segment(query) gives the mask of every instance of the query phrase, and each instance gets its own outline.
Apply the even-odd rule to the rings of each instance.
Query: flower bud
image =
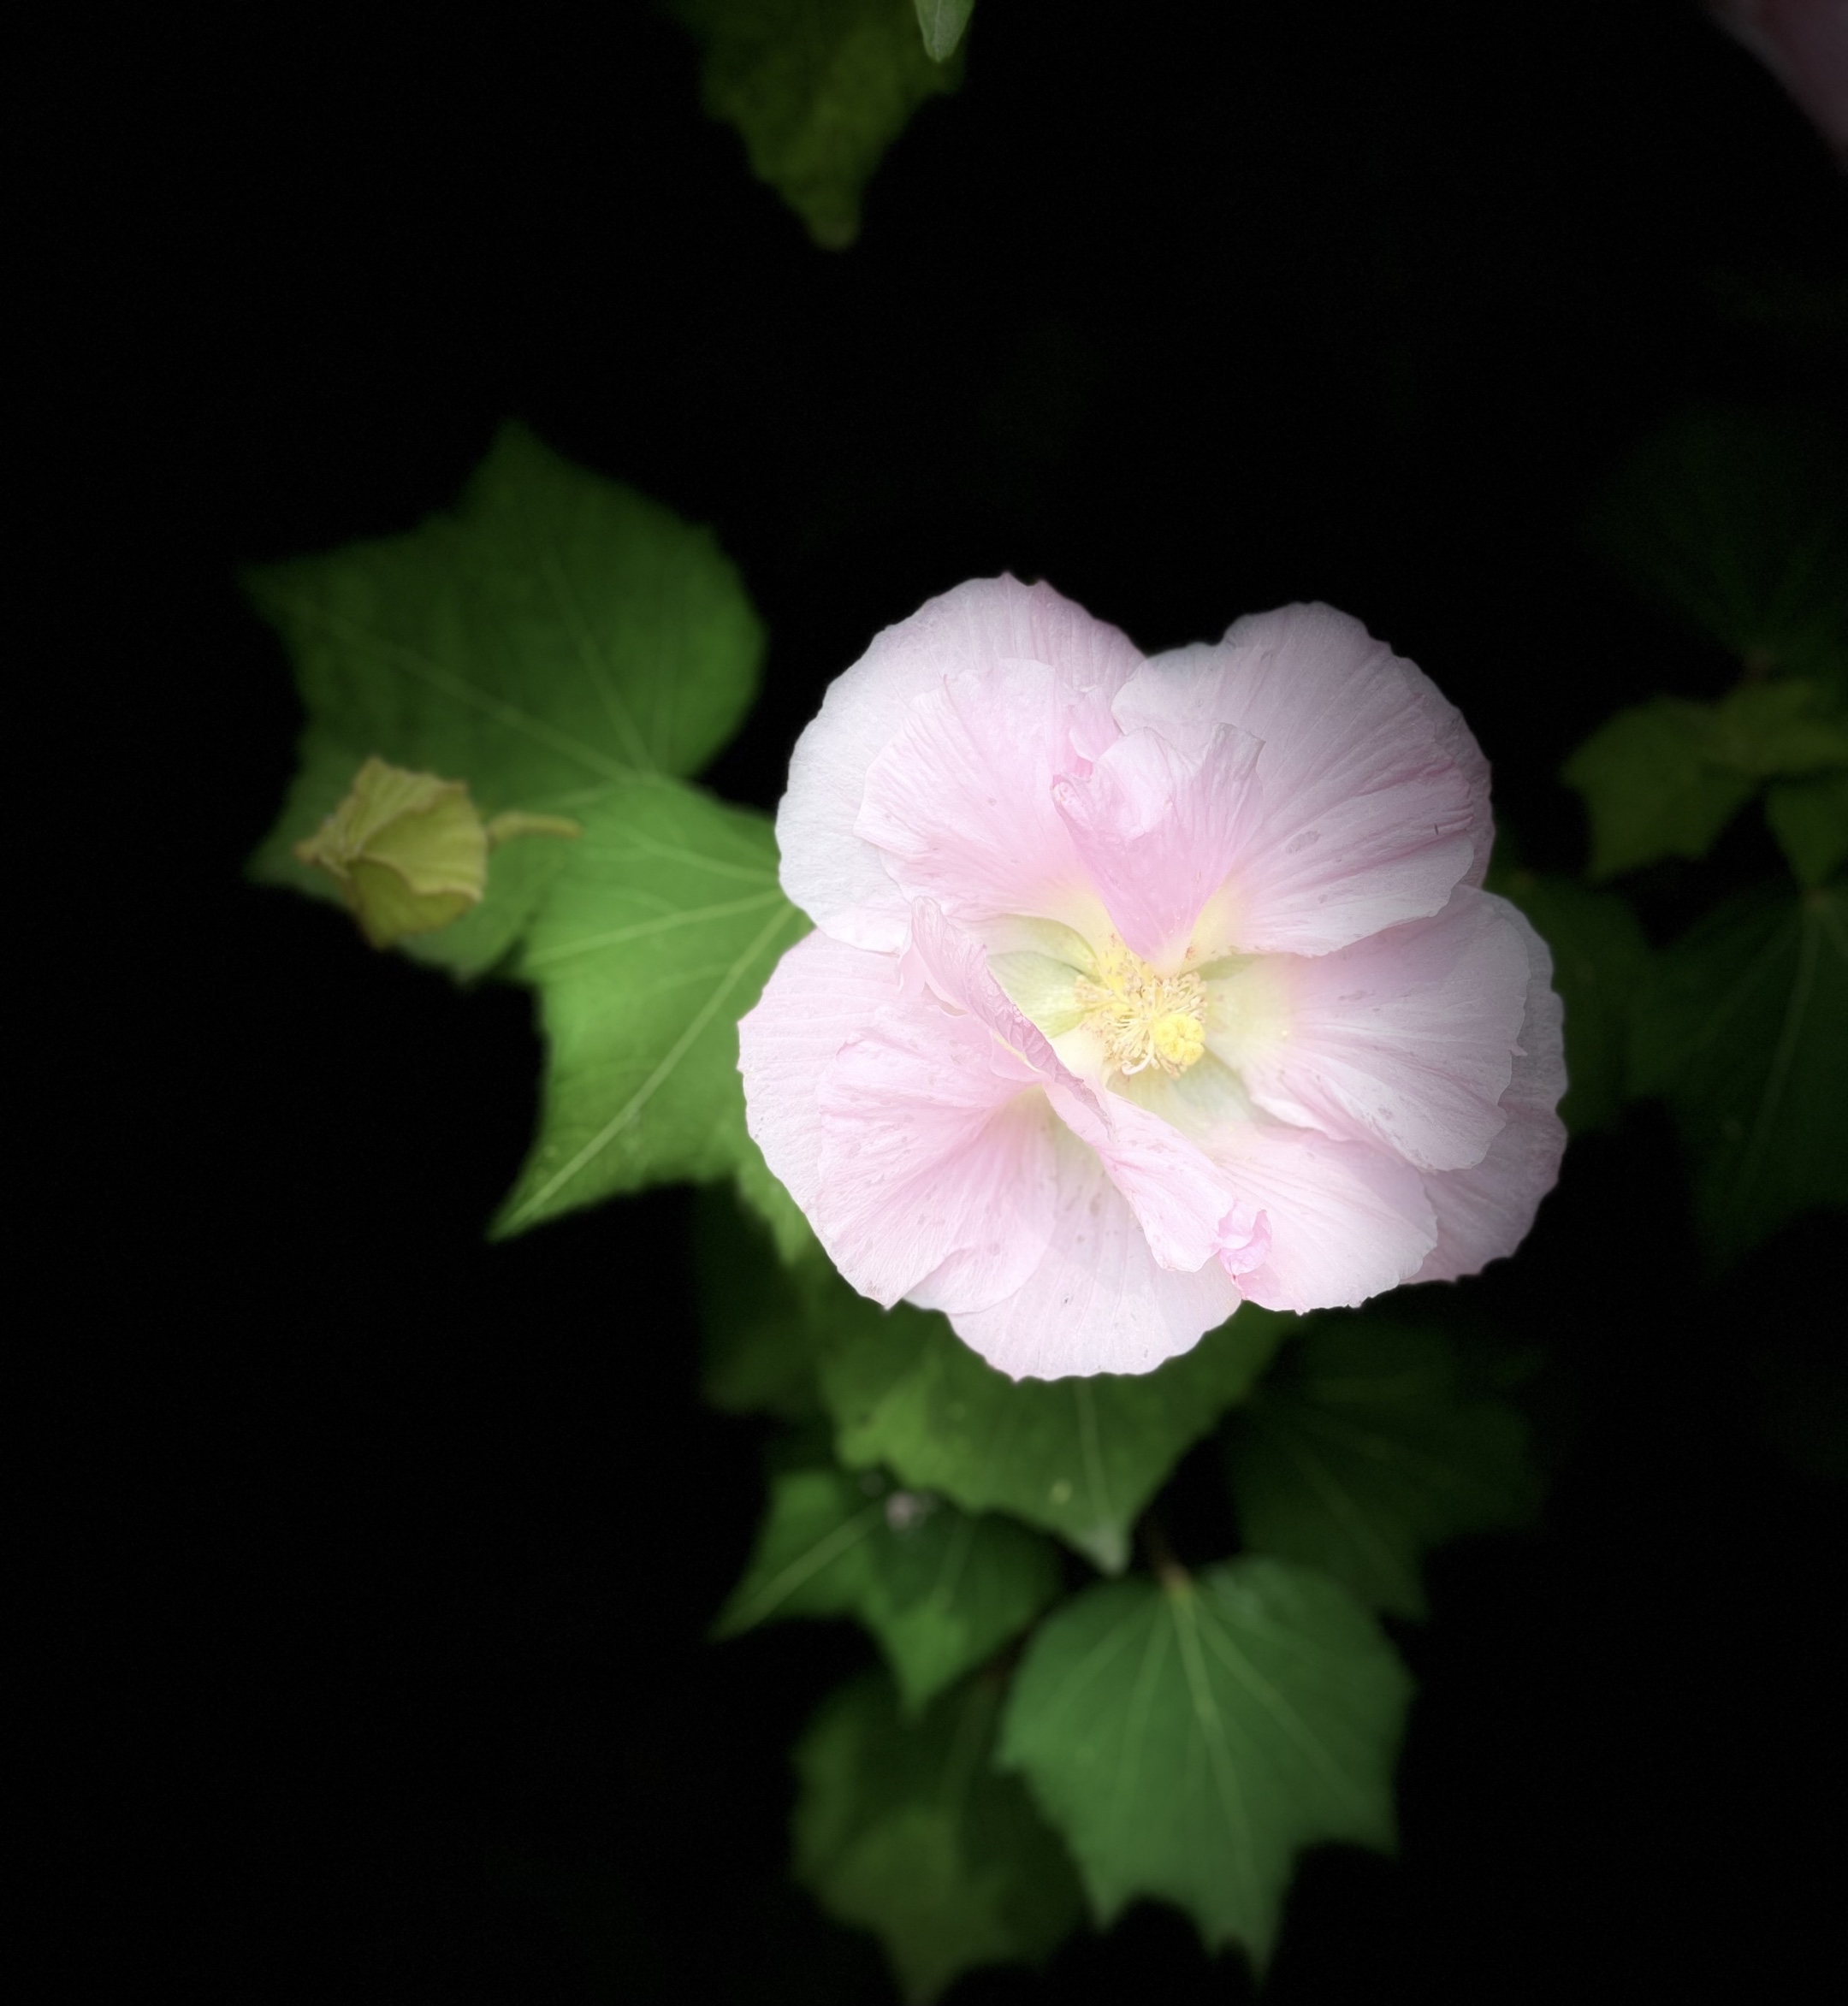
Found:
[[[363,764],[346,795],[315,834],[293,846],[299,861],[329,873],[370,944],[382,949],[406,937],[446,927],[479,903],[486,887],[489,853],[493,844],[522,835],[577,836],[578,825],[563,818],[507,812],[484,824],[465,783],[395,767],[374,756]]]

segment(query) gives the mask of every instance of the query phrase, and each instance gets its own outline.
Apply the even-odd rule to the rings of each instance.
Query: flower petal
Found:
[[[897,949],[905,938],[905,906],[876,848],[856,832],[873,763],[903,728],[911,701],[951,679],[1015,660],[1050,664],[1073,692],[1095,687],[1108,698],[1138,666],[1142,658],[1125,636],[1042,584],[1026,586],[1006,577],[970,582],[927,603],[916,614],[879,634],[864,656],[830,685],[820,711],[798,740],[777,823],[783,888],[826,932],[863,947]]]
[[[1191,647],[1153,659],[1120,690],[1112,708],[1124,731],[1152,728],[1183,750],[1203,753],[1216,726],[1229,724],[1263,740],[1241,849],[1212,917],[1216,937],[1198,941],[1203,955],[1228,950],[1324,954],[1388,926],[1440,912],[1459,881],[1478,881],[1490,841],[1487,765],[1460,716],[1419,671],[1368,635],[1359,623],[1324,606],[1296,606],[1239,621],[1219,644]]]
[[[897,956],[868,952],[814,932],[788,949],[773,971],[757,1003],[739,1023],[739,1068],[745,1092],[747,1127],[771,1170],[812,1220],[820,1190],[821,1117],[816,1097],[821,1077],[840,1050],[901,994]]]
[[[1479,1162],[1507,1119],[1499,1104],[1508,1084],[1529,984],[1528,952],[1507,902],[1463,885],[1439,917],[1394,927],[1324,956],[1272,957],[1263,969],[1282,989],[1288,1034],[1242,1054],[1209,1025],[1208,1046],[1241,1074],[1255,1104],[1282,1120],[1342,1138],[1383,1144],[1423,1169],[1455,1169]]]
[[[878,847],[892,879],[909,896],[932,898],[962,924],[1023,914],[1052,919],[1088,934],[1099,932],[1103,909],[1054,797],[1054,782],[1083,760],[1071,737],[1075,725],[1089,738],[1114,731],[1106,692],[1075,690],[1057,669],[1039,662],[1016,661],[954,678],[911,701],[902,730],[870,767],[855,834]]]
[[[1202,908],[1222,884],[1240,853],[1253,801],[1249,781],[1262,742],[1234,726],[1220,725],[1199,749],[1185,752],[1152,730],[1130,731],[1104,750],[1088,773],[1054,780],[1051,793],[1071,839],[1119,934],[1132,950],[1165,973],[1180,967]]]
[[[1261,1219],[1194,1144],[1159,1115],[1113,1093],[1098,1092],[1064,1065],[1043,1035],[1009,999],[988,969],[981,944],[951,924],[932,901],[915,902],[909,962],[914,961],[936,992],[978,1022],[996,1043],[995,1064],[1014,1066],[1010,1079],[1042,1081],[1052,1107],[1069,1129],[1095,1151],[1141,1226],[1158,1266],[1190,1272],[1217,1258],[1234,1275],[1263,1257],[1266,1230]]]
[[[1217,1165],[1251,1207],[1264,1213],[1271,1235],[1268,1257],[1238,1278],[1244,1296],[1268,1308],[1301,1311],[1359,1304],[1413,1277],[1433,1246],[1437,1227],[1417,1171],[1377,1150],[1269,1122],[1229,1125],[1207,1144]]]
[[[914,1003],[882,1012],[870,1030],[844,1048],[821,1082],[821,1186],[812,1222],[831,1257],[854,1287],[889,1306],[935,1275],[942,1302],[980,1305],[1011,1292],[1035,1264],[1051,1229],[1054,1191],[1051,1115],[1040,1092],[1004,1079],[992,1064],[993,1039],[974,1021]]]
[[[913,901],[909,914],[909,938],[899,967],[909,995],[929,989],[945,1004],[974,1018],[1020,1062],[1022,1079],[1070,1080],[1048,1039],[1009,997],[989,968],[986,950],[977,938],[952,924],[933,900]]]
[[[1047,1091],[1053,1108],[1070,1130],[1095,1151],[1140,1225],[1158,1267],[1189,1273],[1217,1258],[1230,1274],[1238,1275],[1263,1258],[1270,1241],[1261,1210],[1249,1204],[1203,1151],[1161,1116],[1116,1094],[1096,1095],[1087,1086],[1051,1086]]]
[[[1204,1333],[1226,1320],[1241,1301],[1240,1290],[1216,1260],[1188,1275],[1159,1267],[1142,1228],[1095,1152],[1069,1131],[1056,1131],[1057,1193],[1051,1234],[1036,1265],[1016,1291],[991,1307],[952,1317],[957,1333],[990,1364],[1015,1378],[1055,1378],[1103,1372],[1139,1374],[1192,1348]]]
[[[1567,1133],[1555,1110],[1567,1084],[1563,1045],[1563,1005],[1551,986],[1551,958],[1547,946],[1519,911],[1508,911],[1528,953],[1530,974],[1518,1052],[1501,1106],[1506,1121],[1481,1162],[1471,1169],[1428,1175],[1424,1181],[1438,1223],[1436,1244],[1413,1280],[1449,1280],[1479,1271],[1489,1261],[1513,1253],[1530,1230],[1541,1200],[1556,1181]]]

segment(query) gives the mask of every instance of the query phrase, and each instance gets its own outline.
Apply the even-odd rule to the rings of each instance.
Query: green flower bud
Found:
[[[578,825],[562,818],[509,811],[484,824],[465,782],[400,769],[374,756],[363,764],[346,796],[313,836],[293,846],[299,859],[330,874],[370,944],[382,949],[407,936],[447,926],[479,903],[486,887],[489,850],[495,843],[524,835],[577,836]]]

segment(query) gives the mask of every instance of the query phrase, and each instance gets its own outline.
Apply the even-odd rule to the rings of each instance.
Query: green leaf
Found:
[[[886,1313],[838,1281],[817,1296],[814,1310],[823,1400],[837,1423],[836,1453],[850,1468],[885,1465],[909,1487],[941,1493],[969,1512],[1000,1511],[1057,1534],[1107,1572],[1119,1571],[1128,1560],[1129,1528],[1186,1449],[1254,1384],[1292,1320],[1247,1305],[1192,1351],[1146,1375],[1014,1382],[987,1364],[957,1337],[945,1317],[902,1304]]]
[[[1563,778],[1584,796],[1592,823],[1591,876],[1601,879],[1667,855],[1703,856],[1762,780],[1778,775],[1806,776],[1848,766],[1848,730],[1831,692],[1815,681],[1788,680],[1741,687],[1717,704],[1698,704],[1664,696],[1616,714],[1576,750],[1563,769]]]
[[[1814,888],[1799,893],[1757,891],[1729,901],[1664,953],[1633,1016],[1631,1065],[1633,1091],[1665,1098],[1676,1117],[1692,1166],[1698,1221],[1709,1257],[1718,1265],[1734,1260],[1790,1218],[1813,1206],[1848,1204],[1848,923],[1842,891]]]
[[[335,888],[292,851],[333,812],[368,756],[465,784],[484,818],[515,810],[578,818],[613,785],[639,773],[687,774],[702,766],[737,729],[754,692],[764,641],[738,576],[711,536],[635,492],[569,465],[517,425],[506,426],[469,484],[459,509],[407,534],[254,571],[246,581],[255,604],[283,637],[307,715],[296,778],[277,823],[251,862],[253,876],[329,898]],[[406,951],[470,976],[505,956],[566,861],[563,843],[512,843],[494,855],[483,902],[453,926],[406,943]]]
[[[1402,1618],[1428,1615],[1419,1564],[1424,1551],[1459,1535],[1526,1524],[1538,1505],[1539,1483],[1527,1460],[1525,1423],[1506,1402],[1463,1399],[1448,1347],[1438,1332],[1374,1315],[1312,1323],[1281,1384],[1267,1382],[1235,1422],[1229,1466],[1245,1543],[1253,1549],[1323,1570],[1372,1607]]]
[[[1590,524],[1594,539],[1619,567],[1755,670],[1841,678],[1848,668],[1848,452],[1817,420],[1707,410],[1679,417],[1645,441],[1624,466]]]
[[[1582,1133],[1614,1126],[1626,1096],[1626,1070],[1630,1009],[1647,974],[1650,952],[1638,922],[1628,903],[1614,893],[1592,891],[1566,877],[1519,870],[1490,877],[1491,888],[1507,896],[1525,914],[1552,950],[1555,986],[1564,1003],[1567,1090],[1559,1110],[1570,1133]]]
[[[715,1635],[731,1636],[774,1618],[852,1615],[874,1633],[897,1681],[907,1713],[914,1713],[961,1675],[990,1658],[1060,1594],[1063,1576],[1057,1552],[1043,1537],[998,1516],[968,1517],[931,1494],[900,1490],[870,1471],[855,1478],[830,1465],[785,1469],[773,1477],[767,1512],[747,1571],[719,1618]]]
[[[1094,1587],[1062,1607],[1034,1633],[1014,1680],[1001,1737],[1001,1765],[1023,1773],[1040,1808],[1073,1850],[1100,1926],[1141,1895],[1168,1900],[1192,1914],[1209,1950],[1238,1941],[1261,1971],[1273,1947],[1295,1855],[1305,1846],[1342,1839],[1391,1852],[1396,1843],[1391,1780],[1412,1685],[1394,1649],[1352,1595],[1323,1575],[1255,1556],[1188,1576],[1170,1568],[1160,1583],[1140,1578]]]
[[[813,1345],[808,1330],[809,1293],[799,1277],[775,1257],[770,1227],[742,1206],[734,1193],[713,1188],[698,1194],[693,1221],[694,1270],[702,1317],[703,1397],[720,1411],[737,1414],[764,1412],[788,1421],[806,1421],[821,1413]]]
[[[824,249],[845,248],[859,234],[862,192],[885,152],[922,103],[956,88],[962,65],[935,57],[914,0],[668,0],[668,5],[702,46],[702,98],[708,114],[736,128],[744,142],[753,172],[778,192]]]
[[[1707,755],[1712,763],[1758,778],[1785,775],[1799,776],[1848,767],[1848,725],[1841,717],[1839,699],[1825,684],[1806,679],[1793,678],[1738,687],[1712,709]]]
[[[773,832],[765,816],[724,806],[684,784],[653,778],[615,784],[581,814],[583,829],[521,949],[517,973],[539,989],[548,1054],[540,1133],[494,1230],[504,1235],[616,1193],[670,1180],[708,1181],[736,1175],[749,1151],[737,1067],[737,1019],[753,1005],[779,956],[808,926],[778,889]]]
[[[1660,697],[1617,713],[1575,750],[1562,769],[1562,778],[1584,797],[1592,827],[1589,875],[1598,880],[1672,855],[1697,859],[1704,855],[1756,789],[1753,777],[1715,763],[1711,758],[1713,707],[1674,698]]]
[[[998,1511],[1055,1533],[1108,1572],[1126,1564],[1130,1525],[1183,1453],[1254,1384],[1295,1319],[1247,1305],[1188,1353],[1146,1375],[1015,1382],[989,1366],[957,1338],[944,1317],[901,1304],[889,1312],[853,1291],[817,1249],[785,1269],[776,1262],[767,1232],[737,1227],[715,1199],[702,1245],[708,1392],[719,1405],[782,1411],[760,1389],[799,1382],[807,1370],[818,1372],[821,1402],[834,1423],[836,1454],[850,1469],[888,1469],[909,1488],[940,1494],[969,1512]]]
[[[1774,782],[1766,792],[1765,807],[1766,820],[1801,885],[1812,887],[1824,884],[1848,858],[1848,773],[1831,772]]]
[[[935,62],[948,62],[960,42],[973,9],[974,0],[915,0],[917,19],[926,50]]]
[[[961,1972],[985,1964],[1041,1962],[1081,1920],[1083,1897],[1069,1862],[1016,1779],[994,1773],[989,1763],[1000,1694],[997,1683],[982,1678],[940,1698],[915,1725],[902,1720],[890,1682],[877,1673],[840,1689],[820,1709],[794,1751],[800,1790],[793,1820],[794,1873],[832,1917],[877,1934],[908,2002],[933,2001]]]

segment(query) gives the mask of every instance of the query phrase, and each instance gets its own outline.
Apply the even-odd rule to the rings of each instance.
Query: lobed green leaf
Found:
[[[1070,1863],[1016,1779],[995,1773],[990,1761],[1001,1689],[982,1678],[940,1697],[915,1725],[903,1719],[891,1682],[876,1673],[839,1689],[820,1709],[794,1751],[800,1790],[792,1821],[795,1874],[832,1916],[877,1935],[909,2003],[933,2001],[962,1971],[989,1963],[1040,1962],[1082,1918],[1082,1895]]]
[[[1817,888],[1797,893],[1756,891],[1728,902],[1661,955],[1633,1016],[1630,1066],[1634,1092],[1663,1098],[1674,1113],[1692,1166],[1698,1220],[1710,1258],[1718,1265],[1737,1259],[1790,1218],[1813,1206],[1848,1204],[1848,913],[1842,891]]]
[[[285,641],[307,715],[296,776],[278,821],[252,861],[252,875],[325,898],[333,887],[292,851],[336,806],[367,756],[466,784],[485,818],[512,809],[582,818],[613,786],[643,773],[685,774],[702,766],[734,731],[754,695],[764,637],[737,572],[710,536],[631,489],[570,465],[518,425],[506,426],[467,487],[459,509],[412,532],[252,571],[246,581],[253,601]],[[455,925],[406,943],[406,952],[471,976],[505,956],[566,862],[565,843],[530,842],[495,852],[482,903]]]
[[[1063,1582],[1057,1553],[1045,1538],[1004,1518],[967,1515],[931,1494],[896,1489],[874,1472],[853,1477],[828,1465],[783,1469],[773,1476],[768,1506],[749,1567],[718,1620],[716,1635],[729,1636],[779,1618],[853,1615],[874,1635],[897,1684],[905,1713],[913,1715],[962,1674],[988,1660],[1058,1595]]]
[[[539,991],[548,1052],[540,1128],[530,1154],[495,1225],[503,1236],[613,1194],[665,1181],[734,1178],[749,1155],[737,1066],[737,1019],[754,1004],[779,956],[808,925],[778,888],[774,836],[767,817],[723,805],[684,784],[652,778],[616,784],[581,813],[583,828],[524,939],[516,969]]]
[[[1138,1578],[1092,1588],[1061,1607],[1036,1630],[1013,1681],[1001,1737],[1000,1763],[1023,1774],[1040,1808],[1073,1851],[1100,1926],[1143,1895],[1174,1902],[1192,1915],[1209,1950],[1237,1941],[1261,1971],[1270,1956],[1296,1853],[1322,1841],[1345,1840],[1391,1852],[1396,1842],[1391,1780],[1413,1684],[1400,1659],[1359,1604],[1335,1581],[1278,1560],[1252,1556],[1190,1577],[1170,1568],[1160,1582]]]
[[[1398,1617],[1421,1618],[1428,1614],[1419,1564],[1425,1551],[1459,1535],[1525,1525],[1537,1506],[1541,1486],[1527,1459],[1525,1423],[1507,1402],[1463,1398],[1449,1350],[1440,1333],[1374,1314],[1312,1323],[1280,1382],[1269,1380],[1235,1419],[1229,1465],[1246,1545],[1255,1550],[1322,1570],[1371,1606]]]

